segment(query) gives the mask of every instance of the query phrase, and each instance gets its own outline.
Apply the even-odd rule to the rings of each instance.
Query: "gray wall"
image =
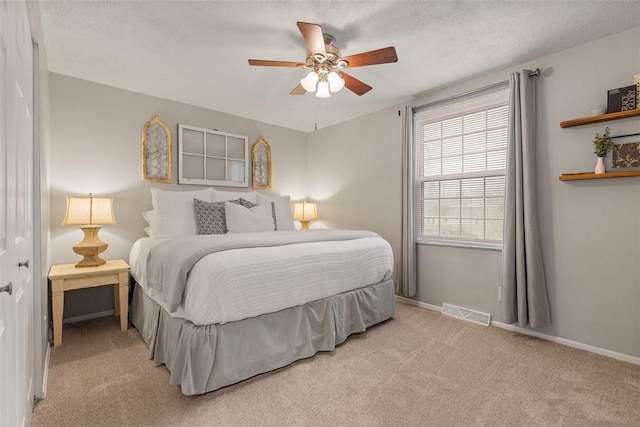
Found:
[[[510,71],[540,67],[544,76],[538,80],[537,172],[538,200],[544,259],[553,320],[553,324],[540,332],[640,358],[640,178],[631,178],[562,182],[557,179],[563,173],[593,171],[595,163],[592,142],[595,132],[602,133],[607,125],[611,127],[613,135],[639,132],[640,117],[565,129],[559,127],[560,121],[589,115],[591,105],[606,104],[606,90],[632,84],[632,76],[640,71],[640,51],[637,46],[640,35],[640,27],[524,64],[491,73],[419,96],[412,104],[417,106],[501,81],[506,80]],[[322,201],[322,216],[333,227],[361,227],[376,230],[391,241],[396,251],[400,240],[400,197],[401,125],[395,107],[319,131],[309,136],[309,169],[310,195]],[[445,302],[491,313],[496,320],[502,320],[502,310],[497,298],[501,267],[501,251],[422,245],[418,246],[418,289],[417,300],[438,306]]]
[[[329,228],[366,229],[375,231],[390,242],[395,254],[400,247],[400,235],[401,195],[399,190],[401,182],[402,118],[398,116],[399,107],[394,107],[364,116],[309,134],[308,165],[309,197],[318,203],[318,216]]]
[[[177,184],[177,124],[181,123],[249,136],[250,145],[261,135],[271,144],[273,169],[272,189],[264,194],[289,195],[295,200],[306,198],[307,178],[307,134],[300,132],[218,112],[51,73],[50,77],[51,141],[50,160],[51,264],[78,262],[81,258],[72,251],[72,247],[82,240],[82,233],[77,227],[60,225],[66,209],[66,195],[85,195],[91,191],[94,195],[113,197],[117,224],[103,227],[99,237],[110,245],[103,255],[105,259],[128,258],[131,246],[136,239],[144,236],[143,228],[147,225],[140,213],[151,208],[150,188],[154,186],[164,189],[180,190],[204,188]],[[141,180],[141,131],[145,123],[158,113],[172,132],[174,152],[173,160],[174,182],[170,184],[147,183]],[[66,292],[64,318],[84,316],[113,309],[113,292],[107,287]]]

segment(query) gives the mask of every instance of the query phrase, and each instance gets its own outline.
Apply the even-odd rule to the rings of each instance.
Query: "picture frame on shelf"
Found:
[[[611,166],[612,170],[619,170],[640,169],[640,140],[635,142],[631,142],[618,144],[614,144],[611,153]]]
[[[632,133],[615,136],[613,138],[614,143],[610,152],[610,154],[606,159],[606,169],[612,172],[633,171],[640,171],[640,133]]]
[[[607,94],[607,108],[606,113],[612,113],[637,109],[637,87],[635,84],[628,86],[609,90]]]

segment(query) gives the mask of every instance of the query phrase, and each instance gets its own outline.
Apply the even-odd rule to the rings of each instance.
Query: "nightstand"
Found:
[[[64,292],[70,290],[81,289],[109,285],[114,285],[114,305],[115,315],[120,317],[120,331],[126,331],[128,327],[128,275],[130,267],[124,260],[110,260],[101,266],[76,268],[74,264],[67,264],[53,265],[50,270],[49,275],[52,285],[52,305],[53,317],[54,347],[62,344],[62,323],[64,303]]]

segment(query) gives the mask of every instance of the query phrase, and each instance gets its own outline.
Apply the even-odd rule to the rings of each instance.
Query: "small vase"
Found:
[[[604,157],[599,157],[598,156],[597,161],[595,168],[595,174],[601,174],[605,173],[606,169],[605,171]]]

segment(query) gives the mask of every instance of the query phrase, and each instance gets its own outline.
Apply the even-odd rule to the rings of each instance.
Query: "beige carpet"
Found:
[[[322,353],[284,368],[205,395],[188,397],[181,394],[178,387],[168,385],[168,370],[155,366],[148,358],[147,349],[134,328],[120,333],[116,317],[103,318],[64,326],[63,345],[52,349],[47,397],[36,405],[32,422],[34,426],[112,426],[173,425],[196,426],[310,425],[381,426],[421,425],[436,426],[640,426],[640,366],[634,365],[491,327],[483,327],[442,316],[438,313],[397,302],[397,314],[393,319],[351,338],[332,353]]]

